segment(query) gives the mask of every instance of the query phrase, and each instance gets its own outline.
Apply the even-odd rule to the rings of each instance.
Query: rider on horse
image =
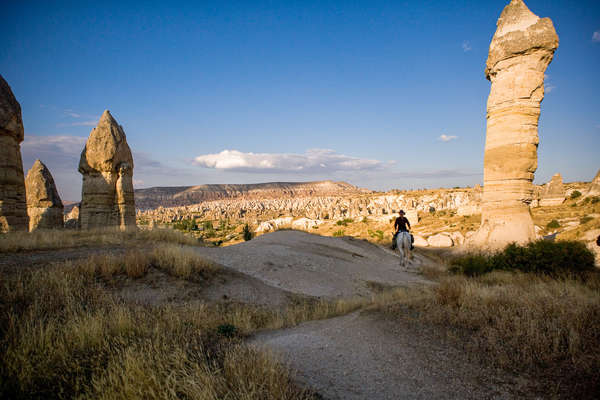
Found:
[[[399,215],[396,219],[394,224],[394,228],[395,232],[392,239],[393,247],[395,244],[395,239],[399,232],[405,232],[409,233],[410,228],[411,228],[409,220],[405,216],[405,212],[402,210],[400,210]],[[415,239],[411,233],[411,250],[415,249],[414,248],[413,244]]]

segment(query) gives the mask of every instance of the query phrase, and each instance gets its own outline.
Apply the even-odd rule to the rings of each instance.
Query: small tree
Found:
[[[246,223],[243,228],[243,237],[245,241],[248,241],[252,239],[253,235],[252,231],[251,231],[248,223]]]
[[[576,190],[572,192],[570,196],[571,199],[575,199],[580,197],[582,195],[580,191],[579,191]]]

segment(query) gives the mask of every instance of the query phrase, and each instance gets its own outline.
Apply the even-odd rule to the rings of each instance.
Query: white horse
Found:
[[[411,245],[411,238],[410,233],[406,232],[399,232],[396,237],[396,246],[400,254],[401,260],[401,265],[406,266],[409,261]]]

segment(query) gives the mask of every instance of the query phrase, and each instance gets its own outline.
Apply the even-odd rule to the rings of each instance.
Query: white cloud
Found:
[[[438,138],[438,140],[445,142],[447,142],[458,139],[458,136],[442,134]]]
[[[556,90],[556,86],[554,86],[550,84],[549,84],[543,89],[545,89],[545,93],[549,93],[553,91],[555,88]]]
[[[339,154],[332,150],[324,149],[311,149],[302,154],[278,153],[245,153],[235,150],[225,150],[217,154],[210,154],[198,156],[194,160],[194,164],[207,168],[228,171],[253,172],[279,172],[304,173],[346,171],[374,170],[383,168],[385,164],[381,161],[354,157]]]
[[[595,31],[592,36],[592,41],[595,42],[600,42],[600,31]]]
[[[469,41],[463,41],[462,46],[462,48],[464,52],[468,52],[468,51],[472,50],[472,49],[471,45]]]
[[[87,139],[86,137],[64,135],[50,136],[42,136],[26,135],[22,145],[23,152],[29,154],[40,154],[44,155],[51,154],[66,156],[79,156],[84,146]]]

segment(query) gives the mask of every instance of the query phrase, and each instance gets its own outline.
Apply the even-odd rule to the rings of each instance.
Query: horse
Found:
[[[411,238],[410,233],[406,232],[399,232],[396,237],[396,246],[400,254],[401,260],[401,266],[406,266],[408,263],[410,255],[411,243]]]

